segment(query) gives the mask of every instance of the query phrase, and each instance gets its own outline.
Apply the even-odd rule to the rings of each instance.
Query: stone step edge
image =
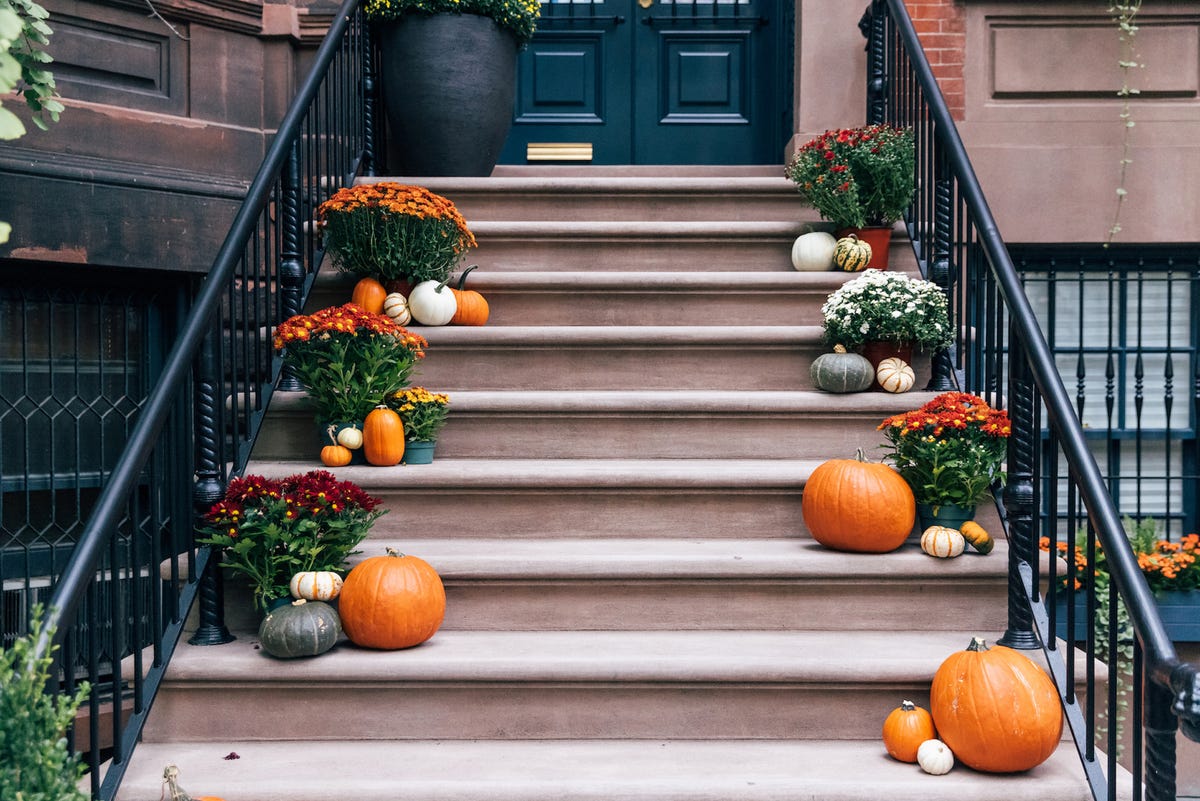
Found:
[[[457,390],[451,393],[450,414],[497,413],[515,415],[536,414],[607,415],[616,413],[627,416],[686,414],[725,415],[765,415],[802,414],[831,417],[889,416],[917,408],[936,396],[935,392],[917,391],[900,394],[872,392],[838,394],[812,390]],[[277,391],[272,395],[271,414],[312,414],[312,406],[306,392]]]
[[[794,201],[798,211],[812,212],[812,207],[801,198],[794,182],[785,177],[781,166],[778,176],[759,175],[727,176],[716,182],[709,177],[675,176],[601,175],[569,177],[557,177],[550,175],[518,175],[479,177],[432,177],[420,179],[422,186],[441,194],[509,195],[513,194],[578,195],[622,195],[732,197],[759,196],[777,197],[784,201]],[[386,182],[408,182],[407,178],[357,177],[355,184]]]
[[[526,245],[532,239],[543,241],[564,240],[575,242],[580,240],[645,241],[651,244],[670,244],[676,247],[680,241],[696,244],[731,241],[758,244],[771,239],[792,239],[813,229],[812,223],[760,221],[534,221],[480,220],[469,225],[478,240],[486,242],[501,239],[519,239]]]
[[[806,538],[739,539],[573,538],[565,536],[552,538],[502,539],[477,538],[466,542],[460,538],[390,537],[368,538],[359,545],[360,553],[348,559],[350,567],[389,548],[420,557],[434,566],[445,582],[569,580],[627,582],[633,580],[763,581],[838,582],[839,586],[866,582],[908,585],[923,581],[980,583],[1007,577],[1008,541],[999,538],[992,553],[985,555],[969,550],[956,559],[936,559],[921,552],[915,536],[897,550],[886,554],[864,554],[832,551]]]
[[[354,466],[336,467],[335,473],[341,480],[350,480],[372,493],[383,493],[459,489],[499,490],[528,490],[571,489],[592,491],[679,490],[801,491],[810,474],[824,460],[737,459],[475,459],[450,457],[436,459],[431,465]],[[313,469],[312,461],[253,461],[246,472],[271,477],[283,477]]]
[[[787,347],[798,345],[809,347],[823,346],[823,327],[819,325],[782,326],[778,325],[646,326],[582,325],[431,326],[408,325],[409,329],[424,336],[433,348],[442,345],[465,345],[481,347],[547,347],[562,348],[598,345],[625,346],[642,350],[676,346],[717,347],[752,346]]]
[[[343,638],[335,648],[314,659],[277,660],[263,654],[254,636],[248,634],[223,645],[179,647],[164,682],[165,687],[217,680],[245,685],[319,681],[333,688],[339,683],[477,683],[582,682],[613,686],[643,683],[826,686],[876,685],[906,687],[926,686],[943,660],[981,635],[991,644],[1001,631],[913,631],[699,630],[497,631],[441,630],[423,644],[403,650],[381,651],[358,647]]]
[[[181,785],[189,791],[251,801],[346,797],[348,786],[360,801],[394,801],[399,787],[407,801],[788,801],[819,798],[823,801],[865,801],[869,799],[952,801],[969,798],[973,801],[1087,801],[1091,798],[1073,745],[1067,741],[1040,767],[1024,774],[991,776],[957,766],[945,776],[927,776],[916,766],[888,758],[879,740],[521,740],[256,742],[250,741],[147,743],[139,745],[118,796],[118,801],[159,801],[163,765],[178,765]]]
[[[859,274],[841,271],[802,272],[793,270],[765,271],[531,271],[479,270],[471,273],[467,281],[467,288],[494,291],[603,291],[626,294],[649,291],[698,292],[721,292],[731,294],[778,292],[816,293],[833,291]],[[344,274],[330,269],[320,271],[316,277],[314,291],[346,291],[347,298],[359,276]]]

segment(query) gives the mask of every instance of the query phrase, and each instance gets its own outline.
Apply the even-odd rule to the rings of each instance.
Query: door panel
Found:
[[[546,3],[536,37],[520,58],[514,125],[501,162],[520,164],[535,160],[557,161],[584,160],[590,144],[590,162],[598,164],[779,163],[787,136],[785,106],[788,70],[780,69],[777,57],[789,18],[778,12],[782,0],[753,0],[682,3],[624,0],[591,3]],[[575,147],[538,147],[546,144]]]

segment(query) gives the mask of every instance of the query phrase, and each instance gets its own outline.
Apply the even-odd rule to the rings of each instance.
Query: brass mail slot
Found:
[[[593,143],[528,143],[527,148],[527,161],[593,161]]]

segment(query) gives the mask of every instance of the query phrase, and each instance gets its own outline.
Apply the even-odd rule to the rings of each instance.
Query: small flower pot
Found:
[[[436,441],[406,441],[405,451],[401,461],[402,464],[430,464],[433,460]]]

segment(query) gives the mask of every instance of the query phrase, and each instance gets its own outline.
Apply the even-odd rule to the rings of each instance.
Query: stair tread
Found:
[[[975,801],[1083,801],[1090,798],[1072,745],[1064,744],[1044,764],[1023,774],[985,775],[960,766],[943,776],[927,776],[916,766],[889,759],[878,740],[828,740],[480,740],[382,741],[164,743],[140,744],[118,797],[122,801],[156,801],[160,798],[162,766],[173,763],[179,767],[181,784],[189,791],[259,801],[354,797],[366,801],[390,801],[400,796],[410,801],[679,801],[860,801],[864,798],[887,798],[893,801],[946,801],[969,798]]]
[[[989,580],[1007,575],[1007,541],[999,540],[993,552],[986,556],[970,550],[957,559],[943,560],[924,555],[915,540],[886,555],[836,552],[807,539],[739,539],[581,538],[479,539],[406,537],[393,543],[384,538],[367,540],[361,547],[364,553],[351,559],[352,564],[387,547],[414,554],[431,563],[446,582],[474,579],[503,580],[544,579],[757,579],[838,580],[847,584],[888,581],[907,583],[936,579]]]
[[[562,348],[579,345],[622,344],[647,350],[659,346],[688,345],[711,346],[818,344],[824,332],[821,325],[728,325],[694,326],[645,325],[641,326],[565,325],[455,326],[426,326],[413,324],[408,327],[426,338],[433,347],[443,343],[451,345],[518,347],[524,345],[551,346]]]
[[[803,271],[787,270],[755,272],[721,271],[554,271],[481,270],[470,273],[467,286],[480,290],[517,289],[559,289],[564,290],[602,289],[611,292],[641,292],[649,288],[676,291],[689,290],[706,290],[726,292],[800,290],[830,292],[858,275],[852,272],[836,271]],[[338,273],[332,269],[318,272],[317,284],[331,287],[344,285],[348,295],[358,277]]]
[[[592,413],[620,412],[624,414],[687,412],[713,414],[804,412],[828,415],[847,414],[888,416],[916,408],[933,398],[936,393],[917,391],[901,394],[878,392],[837,394],[813,390],[455,390],[451,395],[451,413],[495,411],[526,411],[532,414],[553,412]],[[311,407],[306,392],[276,392],[272,397],[272,412],[311,412]]]
[[[250,633],[226,645],[179,647],[164,681],[171,685],[212,680],[241,683],[281,683],[316,680],[327,684],[369,682],[580,682],[616,684],[648,682],[690,683],[786,683],[790,685],[901,684],[928,683],[946,656],[965,647],[973,636],[984,635],[990,641],[1001,632],[957,631],[739,631],[735,630],[647,631],[495,631],[443,630],[418,647],[397,651],[377,651],[360,648],[344,640],[318,659],[273,660],[263,654]]]
[[[735,238],[759,239],[763,237],[795,237],[812,229],[810,223],[786,221],[655,221],[633,220],[598,221],[558,220],[479,220],[470,224],[471,229],[478,239],[484,240],[495,236],[595,238],[610,240],[651,238],[697,242]],[[481,250],[486,250],[486,242],[481,245]]]
[[[460,192],[508,194],[537,192],[555,195],[600,194],[664,194],[707,195],[776,194],[794,198],[798,207],[811,208],[800,199],[795,184],[784,176],[780,165],[777,175],[729,175],[716,182],[710,177],[683,176],[605,175],[566,177],[551,175],[519,175],[480,177],[430,177],[421,179],[423,186],[441,194]],[[401,180],[389,178],[358,178],[357,184]]]
[[[345,466],[334,471],[341,479],[355,482],[370,492],[383,488],[403,487],[407,489],[461,487],[516,488],[531,487],[554,488],[620,489],[664,487],[799,489],[822,460],[755,459],[495,459],[443,458],[426,465],[368,466]],[[270,477],[291,475],[312,468],[311,461],[255,461],[250,472]]]

